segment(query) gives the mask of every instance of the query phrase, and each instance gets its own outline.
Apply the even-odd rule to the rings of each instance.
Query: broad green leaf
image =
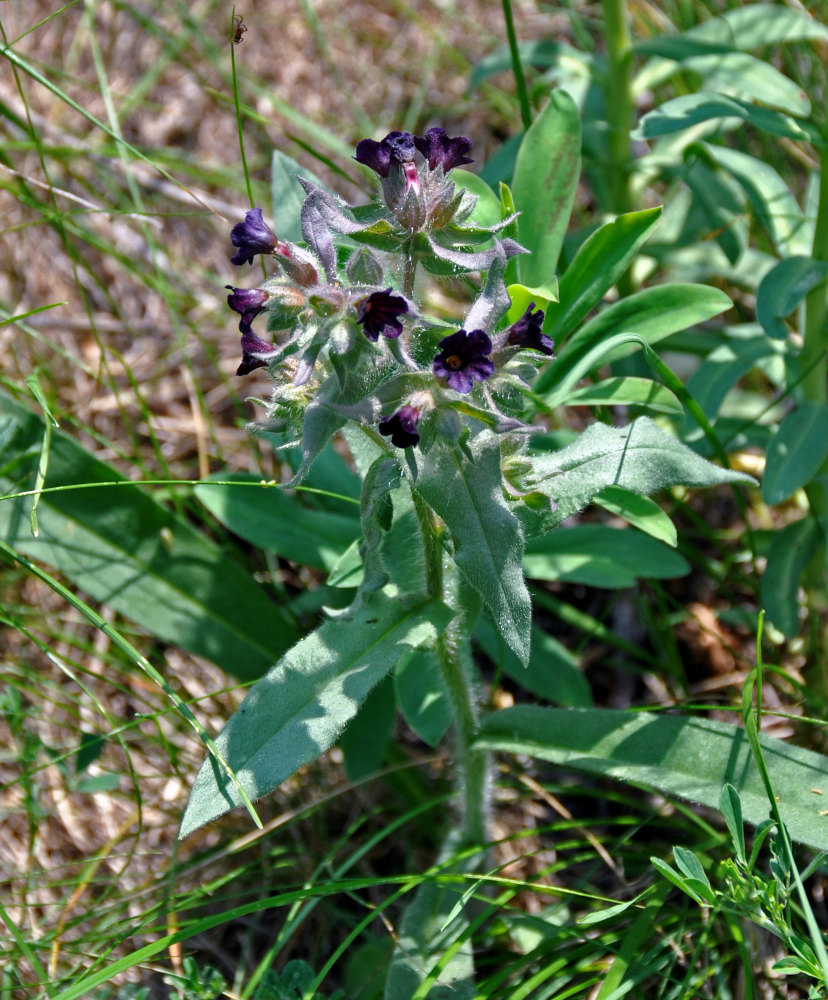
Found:
[[[558,295],[558,286],[557,277],[547,285],[537,288],[532,288],[519,284],[511,284],[506,288],[511,301],[511,305],[506,315],[506,322],[510,324],[516,322],[525,313],[527,308],[533,303],[537,308],[545,310],[550,301],[557,301]]]
[[[800,121],[789,115],[773,109],[749,104],[737,98],[703,92],[671,99],[645,115],[631,137],[638,140],[649,140],[685,129],[704,121],[732,118],[743,120],[760,129],[776,136],[809,142],[819,146],[824,144],[818,130],[808,122]]]
[[[39,537],[31,536],[28,517],[31,497],[0,500],[0,531],[4,540],[24,555],[54,567],[92,597],[142,626],[159,639],[210,659],[229,673],[244,679],[260,676],[298,637],[294,624],[242,567],[191,526],[57,430],[52,437],[46,488],[61,487],[60,491],[41,494],[38,511]],[[0,393],[0,490],[6,494],[27,490],[34,481],[43,429],[42,420]],[[80,483],[89,488],[72,489]]]
[[[624,214],[603,225],[588,237],[563,275],[560,281],[558,302],[549,304],[543,330],[557,342],[562,342],[588,312],[592,310],[626,270],[638,250],[659,223],[661,207]]]
[[[518,221],[518,241],[530,251],[531,256],[519,260],[515,272],[511,266],[508,272],[518,274],[520,283],[532,287],[544,286],[553,280],[560,251],[567,228],[580,174],[580,156],[581,142],[578,110],[570,96],[565,91],[557,90],[525,134],[518,155],[511,189],[516,209],[522,213]]]
[[[528,542],[523,564],[527,576],[536,579],[563,581],[610,589],[633,587],[639,579],[663,579],[685,576],[691,567],[677,552],[651,537],[633,529],[616,529],[600,524],[585,524],[549,533]]]
[[[743,52],[699,54],[688,57],[682,63],[683,68],[696,72],[704,78],[706,88],[742,98],[784,111],[801,118],[810,115],[811,106],[807,94],[795,83],[770,64]]]
[[[437,633],[448,624],[452,613],[441,603],[432,601],[410,607],[382,592],[376,592],[299,642],[251,689],[241,706],[216,739],[216,744],[252,800],[276,788],[303,764],[308,763],[331,747],[371,690],[390,671],[405,651],[436,639]],[[212,757],[208,757],[198,774],[182,820],[181,838],[240,804],[238,794],[225,775],[220,772]]]
[[[532,626],[531,657],[527,666],[522,665],[514,654],[505,644],[487,615],[482,615],[475,626],[474,636],[484,652],[497,668],[526,690],[540,698],[561,706],[584,707],[593,705],[589,685],[579,665],[578,659],[561,643],[542,629]]]
[[[564,345],[559,347],[556,359],[539,376],[534,385],[535,392],[542,394],[555,384],[561,382],[574,367],[597,346],[618,333],[633,331],[651,345],[678,331],[707,320],[729,308],[732,304],[730,299],[718,289],[697,284],[668,284],[645,289],[609,306],[575,332]]]
[[[618,486],[612,485],[605,488],[595,496],[593,502],[625,520],[648,535],[674,548],[677,546],[677,530],[670,518],[654,500]]]
[[[466,579],[483,600],[505,640],[524,664],[529,660],[531,607],[521,568],[523,541],[521,524],[504,501],[501,482],[500,443],[496,434],[484,429],[468,443],[475,461],[470,463],[456,445],[437,440],[421,461],[415,489],[446,523],[454,545],[456,563]]]
[[[675,414],[683,414],[683,406],[672,391],[651,379],[635,376],[619,377],[610,378],[572,390],[567,395],[566,406],[609,406],[626,405],[640,407],[657,412]]]
[[[801,576],[823,542],[816,518],[808,516],[787,525],[776,533],[767,554],[767,561],[761,584],[761,601],[769,619],[787,638],[794,638],[799,634],[802,624],[799,612],[798,588]]]
[[[568,405],[570,394],[582,379],[604,364],[608,364],[613,354],[630,345],[644,346],[639,334],[632,332],[614,333],[614,334],[590,346],[583,354],[576,354],[569,366],[550,365],[542,372],[542,376],[551,371],[555,378],[553,388],[543,396],[546,411],[551,411],[562,405]]]
[[[413,732],[429,746],[435,747],[445,734],[452,720],[452,711],[448,691],[443,681],[438,660],[434,652],[428,649],[417,649],[399,659],[394,674],[394,684],[398,706],[406,722]]]
[[[709,486],[719,483],[754,483],[752,477],[713,465],[656,425],[650,418],[640,417],[627,427],[617,428],[598,423],[589,426],[572,444],[557,452],[530,456],[534,469],[529,488],[549,496],[555,506],[537,519],[525,513],[521,518],[536,531],[547,531],[591,502],[595,496],[608,486],[618,486],[643,495],[650,495],[672,485]]]
[[[808,225],[796,199],[786,183],[773,166],[765,161],[738,150],[711,143],[702,143],[705,154],[728,172],[742,186],[755,213],[767,231],[777,252],[782,256],[808,253],[812,245],[812,225]]]
[[[794,256],[780,261],[762,280],[757,290],[756,317],[769,335],[777,339],[788,340],[788,329],[782,319],[795,309],[811,290],[825,280],[828,269],[828,263],[803,256]]]
[[[784,502],[798,489],[808,484],[818,471],[828,453],[828,405],[806,399],[784,418],[767,449],[766,463],[761,490],[763,499],[767,504],[774,505]]]
[[[489,715],[482,723],[476,745],[492,750],[526,754],[560,765],[655,788],[660,792],[718,809],[723,785],[728,782],[739,792],[745,821],[756,827],[769,817],[769,804],[760,775],[750,755],[747,736],[742,729],[712,720],[601,709],[555,709],[518,705]],[[828,849],[828,825],[820,814],[821,801],[811,790],[828,784],[828,757],[790,745],[767,736],[759,737],[783,820],[793,840],[820,850]]]
[[[793,9],[784,5],[765,3],[756,3],[733,8],[714,18],[709,19],[693,27],[685,34],[695,39],[726,45],[741,50],[747,50],[790,42],[812,40],[828,40],[828,28],[815,19],[804,10]]]
[[[222,482],[212,485],[200,485],[195,488],[196,495],[204,505],[225,527],[245,540],[297,563],[330,570],[348,547],[361,534],[358,518],[308,508],[274,484],[267,484],[258,477],[242,473],[214,476]]]
[[[311,171],[277,149],[273,150],[271,166],[271,194],[275,229],[279,238],[297,243],[304,241],[301,223],[301,211],[306,195],[296,178],[299,174],[324,190],[328,190],[327,186]]]

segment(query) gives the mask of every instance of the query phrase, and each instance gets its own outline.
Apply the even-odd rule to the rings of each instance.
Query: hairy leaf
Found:
[[[718,809],[723,785],[729,783],[739,791],[745,821],[755,826],[769,818],[769,802],[758,770],[751,758],[747,736],[742,729],[712,720],[598,709],[553,709],[519,705],[493,714],[484,719],[476,745],[493,750],[527,754],[562,765],[633,783],[651,786],[666,794]],[[828,758],[763,735],[759,738],[784,823],[793,839],[820,850],[828,849],[828,825],[821,813],[822,802],[812,789],[828,787]]]
[[[484,429],[471,440],[470,447],[474,461],[470,463],[460,448],[438,440],[423,458],[415,489],[446,523],[455,547],[455,559],[464,576],[484,601],[505,640],[524,664],[529,660],[531,607],[522,572],[523,537],[520,524],[503,499],[501,482],[500,443],[497,435]]]
[[[215,742],[251,799],[256,799],[277,787],[303,764],[308,763],[330,748],[371,690],[392,669],[403,652],[435,639],[438,632],[448,624],[452,612],[439,602],[431,601],[408,607],[381,591],[362,599],[359,606],[326,623],[292,648],[250,691],[238,711],[225,726]],[[241,803],[235,789],[210,756],[197,776],[179,831],[182,837]]]

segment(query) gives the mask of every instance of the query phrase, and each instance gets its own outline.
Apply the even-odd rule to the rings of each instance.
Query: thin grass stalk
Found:
[[[502,5],[513,72],[515,77],[518,99],[521,113],[521,117],[524,129],[528,129],[532,122],[532,116],[528,90],[519,52],[511,5],[511,0],[502,0]]]

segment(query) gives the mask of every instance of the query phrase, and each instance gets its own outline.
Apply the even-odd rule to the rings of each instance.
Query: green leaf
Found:
[[[705,89],[718,91],[784,111],[801,118],[808,117],[811,107],[807,94],[795,83],[770,64],[743,52],[694,54],[683,60],[682,67],[701,75],[705,81]]]
[[[519,273],[519,282],[531,287],[545,286],[553,280],[560,251],[567,228],[580,174],[580,156],[581,142],[578,110],[573,100],[565,91],[557,90],[527,131],[520,146],[512,186],[515,208],[522,213],[518,221],[518,241],[532,253],[530,257],[521,260],[513,273]]]
[[[488,616],[483,614],[475,625],[474,636],[489,659],[510,678],[526,690],[540,698],[561,706],[586,707],[593,704],[589,685],[580,667],[578,659],[561,643],[542,629],[532,626],[531,656],[528,665],[524,666],[504,643]]]
[[[473,589],[477,591],[490,611],[501,634],[523,663],[529,662],[531,606],[522,571],[523,536],[520,523],[507,505],[502,493],[499,437],[488,430],[482,430],[471,439],[469,445],[474,461],[470,463],[458,446],[437,440],[422,460],[415,489],[446,523],[454,545],[456,563]]]
[[[734,8],[691,28],[686,35],[713,43],[725,44],[734,48],[745,50],[791,42],[822,39],[828,41],[828,28],[816,20],[804,10],[793,9],[782,5],[766,3],[757,3]]]
[[[720,809],[725,819],[734,846],[737,859],[744,863],[746,859],[746,850],[741,803],[739,795],[735,788],[729,784],[725,784],[722,790],[720,802]]]
[[[566,406],[614,406],[623,405],[640,407],[662,413],[679,414],[684,413],[682,405],[673,392],[651,379],[634,376],[627,377],[614,377],[572,390],[567,394]]]
[[[331,747],[371,690],[392,668],[405,651],[436,639],[437,633],[448,624],[453,612],[439,602],[432,601],[406,608],[398,598],[378,591],[299,642],[251,689],[241,706],[216,739],[216,744],[252,800],[276,788],[303,764],[308,763]],[[209,756],[198,774],[182,820],[181,838],[240,804],[238,792]]]
[[[529,542],[523,559],[525,573],[530,578],[562,581],[612,589],[632,587],[641,578],[663,579],[685,576],[691,567],[677,552],[651,537],[631,529],[616,529],[600,524],[587,524],[553,532]]]
[[[747,244],[746,227],[741,217],[744,213],[743,203],[738,196],[740,192],[734,183],[726,174],[720,175],[700,159],[694,159],[686,168],[684,180],[693,195],[695,208],[705,219],[709,232],[719,245],[730,263],[735,263],[741,256]]]
[[[330,570],[352,542],[361,535],[358,518],[308,508],[274,484],[266,484],[258,477],[240,472],[212,477],[222,481],[214,485],[200,485],[195,488],[196,496],[223,525],[241,538],[299,564]]]
[[[646,534],[674,548],[677,546],[677,529],[668,516],[654,500],[618,486],[612,485],[605,488],[595,496],[594,502],[609,512],[621,517]]]
[[[588,237],[561,278],[558,303],[550,303],[544,324],[544,331],[559,344],[599,302],[627,269],[636,253],[658,224],[661,214],[661,207],[624,214],[603,225]]]
[[[784,418],[767,449],[765,470],[761,488],[763,500],[770,505],[782,503],[813,479],[828,454],[828,404],[811,400],[804,400]]]
[[[277,149],[273,150],[271,165],[271,193],[276,233],[280,239],[302,244],[304,240],[301,222],[301,211],[306,195],[296,178],[298,174],[324,189],[328,190],[325,184],[311,171]]]
[[[751,756],[746,732],[734,726],[712,720],[599,709],[554,709],[529,706],[518,706],[496,712],[483,720],[476,745],[485,749],[529,755],[561,765],[637,784],[651,786],[661,792],[717,809],[723,784],[729,783],[739,791],[745,820],[755,827],[768,817],[769,805],[763,782]],[[810,789],[824,786],[828,778],[828,758],[766,736],[759,737],[785,825],[794,840],[820,850],[828,848],[828,825],[820,814],[820,802]]]
[[[768,162],[738,150],[710,143],[702,143],[703,148],[707,156],[725,170],[742,186],[755,213],[767,231],[777,252],[784,257],[794,254],[807,254],[812,245],[812,224],[807,224],[803,213],[795,197],[779,173]]]
[[[428,649],[417,649],[399,659],[394,674],[394,680],[397,703],[406,722],[413,732],[429,746],[436,746],[445,734],[452,720],[452,710],[447,689],[444,684],[438,660],[434,652]]]
[[[802,624],[799,613],[798,588],[800,578],[821,544],[821,534],[816,519],[810,516],[788,524],[775,534],[767,555],[767,561],[761,584],[761,601],[769,619],[787,638],[794,638],[799,634]]]
[[[800,121],[782,112],[749,104],[737,98],[703,92],[678,97],[668,101],[645,115],[632,135],[635,140],[649,140],[686,129],[704,121],[732,118],[743,120],[760,129],[776,136],[809,142],[821,147],[824,143],[817,129],[811,123]]]
[[[63,433],[53,432],[46,486],[60,490],[41,494],[39,510],[39,537],[32,537],[28,524],[29,497],[0,501],[0,531],[4,540],[24,555],[54,567],[85,592],[140,625],[162,641],[172,643],[215,662],[229,673],[243,679],[257,677],[298,638],[294,624],[245,570],[182,518],[177,517]],[[41,419],[0,393],[0,490],[15,494],[34,482],[43,427]]]
[[[574,368],[597,347],[613,336],[623,332],[633,331],[651,345],[678,331],[707,320],[731,307],[731,300],[718,289],[702,285],[677,283],[652,287],[636,293],[609,306],[575,332],[563,346],[559,345],[556,359],[539,376],[534,385],[535,392],[543,394],[554,384],[560,384]]]
[[[788,330],[782,319],[794,310],[812,289],[824,281],[828,270],[828,262],[816,260],[810,257],[796,256],[782,260],[764,276],[757,290],[756,317],[769,335],[777,339],[788,340]]]
[[[451,882],[425,881],[417,890],[413,902],[408,905],[403,916],[385,986],[384,1000],[411,1000],[415,997],[431,1000],[474,1000],[476,993],[474,981],[474,966],[469,921],[463,911],[465,886]],[[455,833],[450,835],[441,852],[442,863],[437,869],[440,874],[464,873],[473,870],[475,859],[467,856],[456,861],[450,860],[458,846],[459,836]]]
[[[393,684],[390,677],[386,676],[368,694],[358,711],[339,736],[338,743],[344,755],[346,772],[350,781],[358,781],[378,771],[383,764],[396,715],[396,707]]]
[[[701,457],[646,417],[640,417],[627,427],[615,428],[599,423],[591,425],[570,445],[555,453],[530,456],[534,469],[529,487],[550,496],[556,507],[544,517],[543,525],[547,530],[584,507],[607,486],[619,486],[638,494],[649,495],[673,485],[710,486],[719,483],[755,483],[751,477],[716,466]]]

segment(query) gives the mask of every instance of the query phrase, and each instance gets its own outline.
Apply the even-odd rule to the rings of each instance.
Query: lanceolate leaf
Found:
[[[544,330],[557,343],[561,342],[601,299],[627,269],[636,252],[658,224],[661,214],[660,207],[626,214],[602,226],[585,241],[561,279],[559,289],[559,301],[548,306]]]
[[[802,625],[799,610],[798,590],[800,577],[822,544],[818,521],[810,515],[786,526],[776,533],[768,551],[766,568],[762,577],[761,594],[762,604],[771,622],[790,639],[797,636]]]
[[[220,484],[196,486],[195,493],[204,506],[228,529],[251,543],[301,564],[330,570],[345,550],[360,534],[359,518],[308,508],[274,484],[264,484],[259,477],[240,472],[227,475],[217,474]]]
[[[765,275],[757,289],[756,316],[770,337],[785,340],[788,336],[788,330],[782,319],[793,311],[811,290],[824,280],[828,271],[828,263],[803,256],[793,256],[782,260]]]
[[[576,365],[597,346],[612,336],[622,332],[634,332],[652,345],[678,331],[709,319],[730,307],[731,300],[718,289],[702,285],[677,283],[652,287],[632,295],[606,308],[577,331],[558,351],[556,359],[540,374],[534,385],[535,392],[542,393],[563,380]]]
[[[730,782],[739,792],[745,821],[755,826],[769,818],[769,803],[758,770],[752,760],[744,730],[711,720],[597,709],[565,710],[518,705],[492,714],[482,722],[477,745],[493,750],[527,754],[561,765],[651,787],[667,794],[718,809],[723,785]],[[819,850],[828,849],[828,824],[822,812],[822,798],[813,791],[828,788],[828,758],[769,737],[759,737],[783,820],[792,838]]]
[[[540,531],[548,530],[586,505],[608,485],[620,486],[639,494],[649,495],[672,485],[708,486],[720,483],[754,483],[751,477],[713,465],[657,426],[651,419],[642,416],[625,428],[614,428],[600,423],[589,426],[575,442],[558,452],[531,456],[535,474],[529,487],[550,497],[556,507],[535,519],[527,514],[523,519]]]
[[[53,433],[46,487],[70,487],[76,484],[94,484],[89,488],[43,493],[38,507],[39,537],[31,537],[28,514],[31,498],[0,501],[0,532],[7,543],[31,558],[55,567],[86,593],[151,631],[154,636],[212,660],[230,673],[245,679],[259,676],[298,638],[294,624],[242,567],[185,522],[133,485],[107,486],[95,484],[123,481],[123,477],[61,432]],[[7,397],[0,394],[0,489],[6,494],[32,488],[43,429],[42,421]]]
[[[798,489],[806,485],[817,473],[828,453],[828,405],[810,400],[805,400],[782,421],[767,450],[765,474],[762,483],[762,496],[766,503],[773,505],[784,502]]]
[[[215,742],[251,799],[259,798],[286,780],[301,765],[311,761],[330,748],[372,688],[392,669],[403,652],[435,639],[451,618],[450,609],[435,600],[410,607],[380,591],[363,600],[358,608],[326,623],[291,649],[249,692],[238,712],[231,718]],[[239,804],[238,794],[209,757],[199,772],[182,821],[181,837]]]
[[[567,228],[580,174],[580,154],[581,144],[579,114],[573,99],[563,89],[552,93],[548,103],[528,130],[521,143],[511,187],[515,208],[522,213],[518,221],[518,240],[530,251],[531,256],[520,261],[518,266],[520,283],[530,286],[544,286],[553,280],[561,247]],[[509,282],[514,280],[512,266],[509,270]]]
[[[728,118],[741,119],[760,129],[776,136],[807,141],[819,146],[824,143],[817,129],[810,122],[798,120],[787,114],[769,108],[753,105],[736,98],[704,92],[681,96],[668,101],[644,116],[633,134],[633,138],[648,140],[683,130],[704,121]]]
[[[531,606],[522,571],[523,537],[520,522],[509,509],[502,495],[499,438],[490,431],[483,430],[470,441],[474,462],[470,464],[458,448],[438,440],[423,458],[415,488],[445,522],[453,540],[457,565],[473,588],[480,594],[505,640],[524,664],[528,661],[530,642]]]

